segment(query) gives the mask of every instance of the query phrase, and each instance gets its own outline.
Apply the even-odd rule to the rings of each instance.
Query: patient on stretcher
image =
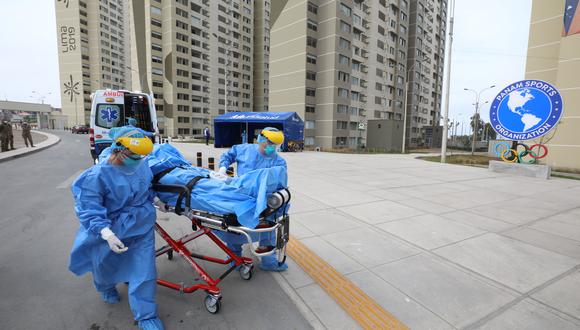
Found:
[[[260,215],[268,206],[268,196],[274,192],[287,187],[287,173],[285,167],[275,167],[255,170],[238,177],[234,177],[226,182],[209,178],[210,170],[193,166],[177,149],[168,144],[156,144],[153,151],[146,159],[149,167],[160,184],[172,184],[185,185],[197,177],[202,177],[195,184],[191,190],[191,208],[218,214],[235,214],[239,223],[243,226],[254,229],[258,224]],[[178,194],[166,192],[156,192],[157,196],[165,203],[174,206],[178,198]],[[100,155],[100,159],[106,158],[107,149]]]

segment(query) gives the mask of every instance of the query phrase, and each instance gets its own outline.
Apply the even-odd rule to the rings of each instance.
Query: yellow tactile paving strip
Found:
[[[291,236],[288,245],[288,255],[307,273],[364,329],[410,329],[384,309],[354,284],[314,253],[298,240]]]

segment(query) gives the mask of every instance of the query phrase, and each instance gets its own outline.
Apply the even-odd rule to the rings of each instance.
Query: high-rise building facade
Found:
[[[407,138],[406,145],[413,147],[422,146],[428,147],[439,146],[442,139],[432,136],[440,122],[440,111],[441,107],[445,50],[445,44],[447,13],[447,1],[425,0],[423,1],[410,1],[408,49],[407,62],[408,99],[407,106]]]
[[[55,0],[60,74],[62,113],[68,117],[68,125],[81,124],[88,124],[91,104],[90,95],[94,90],[103,88],[124,89],[130,86],[129,64],[130,56],[127,11],[127,0],[102,0],[96,1],[80,0],[76,1],[66,0]]]
[[[237,111],[262,111],[267,108],[268,77],[267,66],[269,47],[269,1],[235,0],[132,0],[130,7],[132,27],[131,33],[132,47],[132,67],[137,69],[133,75],[133,88],[154,93],[158,115],[160,132],[164,135],[201,135],[204,127],[210,125],[215,117],[226,112]]]
[[[371,119],[382,119],[403,120],[407,76],[412,74],[408,100],[408,141],[420,146],[425,139],[419,139],[424,126],[437,125],[439,121],[443,51],[444,27],[446,19],[445,0],[375,0],[371,1],[343,0],[338,1],[316,0],[305,1],[289,0],[273,2],[272,7],[271,23],[270,86],[270,111],[296,111],[305,121],[305,145],[331,148],[342,147],[355,148],[366,144],[366,120]],[[413,64],[421,57],[421,65]]]
[[[531,144],[542,143],[548,147],[548,156],[541,161],[556,169],[580,171],[580,168],[580,67],[580,5],[574,5],[573,1],[557,0],[550,1],[534,0],[532,4],[532,8],[526,67],[526,79],[536,79],[545,81],[555,86],[559,91],[562,97],[563,107],[563,113],[557,127],[540,139],[530,142]]]

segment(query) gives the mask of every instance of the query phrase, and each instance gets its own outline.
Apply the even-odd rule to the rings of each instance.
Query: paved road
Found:
[[[3,329],[135,329],[127,302],[125,285],[119,286],[122,298],[121,303],[113,306],[101,302],[92,285],[91,276],[77,277],[67,270],[69,252],[78,224],[73,212],[73,202],[69,188],[71,182],[84,169],[91,165],[88,149],[88,136],[59,133],[62,140],[58,145],[41,152],[0,164],[1,189],[0,194],[0,239],[2,246],[0,257],[0,318]],[[282,329],[306,329],[310,326],[270,274],[257,270],[251,282],[244,281],[235,274],[226,279],[221,287],[223,291],[222,311],[216,315],[208,314],[202,304],[203,292],[183,295],[169,289],[159,288],[158,295],[160,314],[168,329],[216,328],[245,329],[268,329],[274,327]],[[158,260],[158,268],[160,275],[173,281],[191,283],[193,273],[179,258],[170,261],[165,259]],[[170,233],[186,232],[188,226],[184,218],[164,216],[160,218]],[[205,250],[209,247],[202,242],[196,246],[200,250]]]

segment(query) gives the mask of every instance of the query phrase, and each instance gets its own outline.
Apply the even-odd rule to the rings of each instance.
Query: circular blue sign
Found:
[[[523,80],[514,83],[506,87],[496,96],[491,105],[490,110],[490,122],[495,131],[501,136],[507,139],[519,141],[535,139],[544,135],[556,126],[562,115],[563,109],[562,97],[554,86],[546,82],[539,80]]]

